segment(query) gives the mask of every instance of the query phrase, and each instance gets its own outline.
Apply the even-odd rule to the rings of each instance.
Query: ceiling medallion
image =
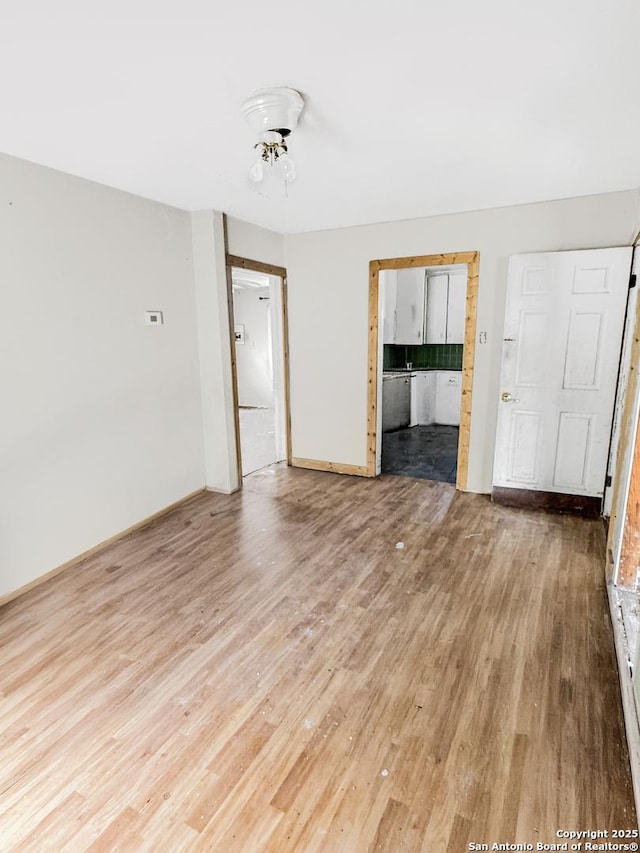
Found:
[[[290,88],[279,87],[268,89],[258,90],[243,102],[241,109],[243,116],[255,133],[258,140],[254,146],[259,156],[249,171],[249,178],[257,184],[265,178],[265,168],[278,174],[286,184],[292,182],[296,177],[295,166],[288,153],[287,139],[297,126],[304,104],[304,100],[299,92]]]

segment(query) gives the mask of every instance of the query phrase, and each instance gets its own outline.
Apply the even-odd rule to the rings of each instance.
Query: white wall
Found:
[[[206,478],[207,489],[229,493],[238,488],[239,483],[232,373],[231,346],[223,219],[222,213],[213,211],[199,211],[191,214],[192,243],[197,322]]]
[[[204,485],[204,463],[190,223],[187,213],[22,161],[0,155],[0,305],[0,389],[0,596],[12,591]],[[151,309],[164,311],[165,326],[145,327],[144,311]]]
[[[227,230],[228,252],[233,255],[268,264],[284,267],[284,239],[283,235],[229,216],[227,220]]]
[[[631,191],[618,193],[353,228],[286,236],[285,244],[289,289],[290,372],[293,456],[359,466],[366,465],[368,332],[368,263],[373,259],[480,250],[478,332],[487,331],[488,343],[476,347],[468,489],[487,493],[491,488],[501,346],[508,259],[514,253],[631,245],[639,223],[639,193]]]
[[[236,357],[239,406],[273,407],[274,400],[272,356],[269,313],[270,309],[269,288],[243,288],[234,290],[234,323],[244,325],[244,343],[236,345]]]
[[[12,158],[0,155],[0,296],[0,386],[3,392],[0,425],[0,596],[10,592],[204,485],[225,490],[234,489],[235,457],[230,384],[230,353],[221,215],[213,212],[190,214]],[[289,269],[291,395],[294,456],[364,466],[366,443],[368,261],[377,258],[479,249],[481,254],[478,329],[488,331],[489,344],[477,347],[469,488],[480,492],[490,489],[507,261],[511,253],[629,244],[640,221],[637,192],[624,193],[287,237],[229,218],[229,252]],[[154,329],[143,325],[144,310],[163,310],[166,325]]]

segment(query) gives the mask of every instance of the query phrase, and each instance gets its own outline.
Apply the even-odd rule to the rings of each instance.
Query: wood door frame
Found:
[[[287,292],[287,273],[286,268],[230,254],[226,251],[228,243],[225,226],[225,249],[228,313],[229,317],[235,432],[239,487],[242,488],[243,482],[240,431],[237,362],[235,343],[235,331],[232,274],[234,267],[279,277],[281,281],[281,303],[282,345],[284,386],[283,390],[285,414],[284,423],[285,428],[286,464],[291,466],[291,424],[290,401],[289,361],[288,311]]]
[[[367,449],[367,474],[372,477],[376,476],[376,460],[378,397],[379,294],[379,271],[460,264],[467,264],[467,282],[465,328],[463,352],[461,414],[458,447],[456,488],[462,490],[467,489],[473,377],[474,366],[479,272],[479,251],[463,252],[372,260],[370,264],[369,304],[369,339]]]
[[[627,323],[631,332],[630,354],[627,363],[623,363],[624,355],[624,343],[620,368],[619,383],[623,377],[626,367],[624,404],[620,415],[620,428],[616,454],[611,510],[607,534],[607,580],[612,580],[616,586],[626,589],[634,589],[637,582],[640,559],[640,540],[638,536],[640,528],[640,377],[637,366],[640,362],[640,299],[634,303],[633,317],[627,313],[623,341],[627,331]],[[636,268],[636,253],[640,245],[640,233],[633,244],[631,263],[631,276]],[[621,515],[621,523],[618,530],[617,519]]]

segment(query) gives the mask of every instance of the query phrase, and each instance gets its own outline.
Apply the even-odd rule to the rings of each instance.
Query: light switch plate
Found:
[[[153,326],[156,325],[163,325],[163,311],[145,311],[145,325]]]

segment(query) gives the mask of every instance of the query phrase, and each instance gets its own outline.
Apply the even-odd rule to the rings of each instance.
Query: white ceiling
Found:
[[[638,74],[640,4],[635,0],[538,0],[526,4],[512,0],[380,0],[264,3],[257,0],[110,0],[101,4],[78,0],[4,0],[0,23],[0,151],[187,209],[214,208],[282,232],[297,232],[634,188],[640,185]],[[264,197],[251,190],[246,173],[254,159],[251,133],[240,114],[240,103],[256,88],[285,85],[300,90],[307,104],[289,147],[299,175],[285,200],[280,183]]]
[[[270,280],[269,275],[260,273],[256,271],[232,267],[232,283],[234,289],[262,289],[270,287]]]

